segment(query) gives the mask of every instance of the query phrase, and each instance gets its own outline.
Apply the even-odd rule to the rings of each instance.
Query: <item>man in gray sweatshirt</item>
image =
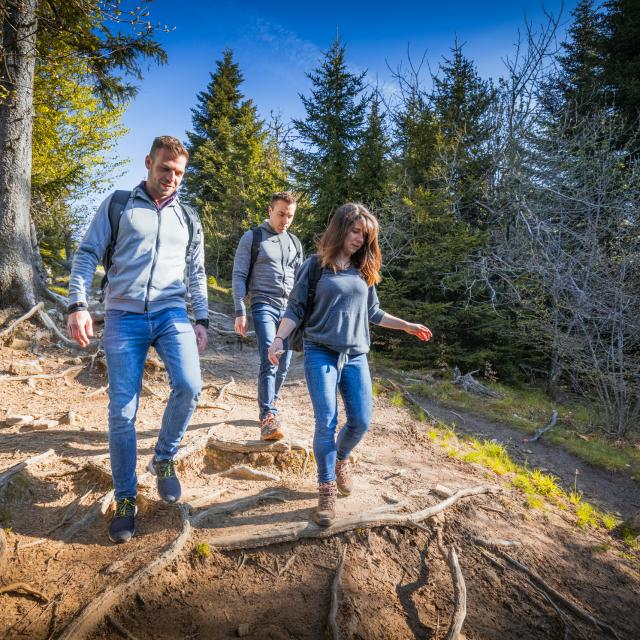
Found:
[[[68,333],[84,348],[93,334],[92,320],[87,307],[87,298],[98,261],[105,262],[108,279],[105,302],[106,314],[103,341],[109,377],[109,450],[117,509],[109,527],[109,538],[116,543],[127,542],[135,533],[137,479],[136,474],[136,439],[135,424],[148,348],[153,345],[165,364],[172,388],[149,469],[156,476],[159,495],[165,502],[174,503],[180,498],[180,483],[176,475],[173,460],[196,405],[202,386],[198,352],[204,350],[207,342],[208,308],[202,229],[195,212],[180,203],[177,194],[188,161],[188,152],[177,138],[162,136],[155,139],[145,162],[148,178],[130,192],[115,191],[101,204],[74,256],[69,288]],[[187,315],[186,302],[189,294],[196,325],[192,327]]]
[[[246,232],[241,238],[235,254],[232,283],[236,317],[234,330],[242,335],[246,335],[247,321],[245,298],[249,293],[260,358],[260,367],[258,379],[258,398],[261,438],[265,440],[277,440],[283,437],[281,424],[277,416],[277,400],[286,376],[292,353],[288,350],[281,358],[277,367],[269,362],[268,351],[274,338],[276,330],[286,308],[289,295],[292,289],[296,274],[303,261],[302,249],[299,240],[288,231],[296,212],[296,198],[291,192],[279,192],[272,196],[268,210],[269,219],[257,228]]]

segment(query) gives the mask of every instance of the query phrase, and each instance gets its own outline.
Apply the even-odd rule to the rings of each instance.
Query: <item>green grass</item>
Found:
[[[410,389],[419,394],[432,399],[446,407],[479,415],[494,422],[505,424],[530,435],[547,423],[554,408],[558,411],[558,424],[543,436],[545,442],[557,445],[589,463],[614,471],[627,473],[640,481],[640,450],[632,444],[618,446],[605,438],[589,432],[594,419],[585,407],[575,403],[554,403],[539,389],[520,389],[483,381],[488,386],[503,394],[503,398],[480,398],[464,391],[451,382],[437,381],[428,385],[413,385]]]
[[[405,407],[405,399],[401,392],[394,392],[390,395],[389,399],[392,405],[396,407]]]
[[[202,561],[206,560],[210,557],[212,552],[209,543],[202,541],[204,542],[198,542],[194,547],[193,552],[195,557]]]
[[[523,494],[526,504],[531,509],[544,509],[546,504],[550,503],[564,510],[572,508],[575,515],[575,525],[581,529],[602,527],[609,532],[618,526],[619,522],[612,514],[601,513],[594,507],[582,499],[582,495],[576,491],[568,493],[563,490],[555,477],[536,469],[532,470],[513,461],[503,445],[492,440],[481,440],[471,437],[459,437],[449,426],[439,423],[428,427],[427,436],[444,448],[448,456],[470,463],[478,464],[499,476],[506,477],[512,486]]]
[[[216,279],[215,276],[209,276],[207,280],[209,296],[209,300],[214,302],[232,304],[233,302],[231,283]]]

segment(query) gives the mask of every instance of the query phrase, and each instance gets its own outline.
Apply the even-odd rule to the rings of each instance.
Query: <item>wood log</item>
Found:
[[[454,367],[453,374],[454,378],[453,382],[464,390],[471,393],[482,396],[496,398],[501,398],[504,396],[496,391],[491,389],[480,383],[473,377],[473,373],[478,373],[478,370],[473,371],[466,374],[462,375],[458,367]]]
[[[44,453],[30,457],[16,464],[2,472],[0,472],[0,489],[15,475],[27,468],[33,465],[46,460],[56,455],[54,449],[50,449]]]
[[[20,323],[28,319],[41,310],[44,309],[44,302],[40,302],[33,307],[26,313],[13,322],[10,326],[1,331],[0,332],[0,338],[11,333]]]

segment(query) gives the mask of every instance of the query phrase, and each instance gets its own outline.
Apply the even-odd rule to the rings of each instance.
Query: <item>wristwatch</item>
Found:
[[[75,302],[67,307],[67,313],[70,314],[83,309],[87,309],[87,304],[83,302]]]
[[[209,319],[197,319],[195,322],[196,325],[201,325],[205,327],[205,329],[208,329],[209,327]]]

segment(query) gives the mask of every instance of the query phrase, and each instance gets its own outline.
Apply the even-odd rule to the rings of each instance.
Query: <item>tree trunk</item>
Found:
[[[37,5],[39,0],[8,0],[2,25],[3,63],[0,67],[0,91],[4,98],[0,103],[0,306],[7,304],[18,304],[24,307],[34,306],[36,297],[34,282],[30,208],[31,198],[33,88],[36,55]]]

